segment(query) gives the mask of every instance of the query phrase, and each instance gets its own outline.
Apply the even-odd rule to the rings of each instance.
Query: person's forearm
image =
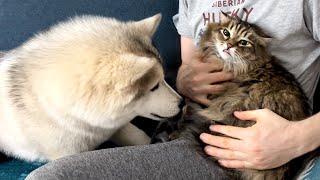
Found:
[[[318,113],[304,120],[294,123],[294,127],[292,133],[294,133],[297,138],[297,142],[301,144],[297,150],[297,156],[299,156],[314,150],[320,146],[320,113]]]
[[[191,61],[194,57],[195,52],[196,50],[196,46],[194,44],[192,39],[190,38],[181,36],[181,53],[182,65],[191,62]]]
[[[191,62],[193,57],[196,50],[195,44],[194,46],[193,41],[191,38],[181,36],[181,40],[180,38],[181,44],[181,58],[182,62],[180,67],[179,68],[177,77],[176,82],[176,84],[178,92],[183,93],[183,91],[181,85],[181,71],[185,71],[185,67],[186,69],[188,66],[187,64]]]

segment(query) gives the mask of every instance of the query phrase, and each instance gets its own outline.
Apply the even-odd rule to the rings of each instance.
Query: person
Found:
[[[214,73],[210,71],[222,69],[217,64],[203,63],[194,58],[194,54],[201,35],[209,22],[219,22],[219,13],[223,11],[248,21],[250,23],[254,23],[266,30],[274,39],[271,44],[271,52],[282,60],[285,67],[296,76],[311,102],[320,73],[320,4],[318,0],[302,0],[294,1],[284,0],[280,1],[276,0],[265,1],[259,0],[204,0],[200,1],[190,0],[179,0],[179,13],[173,18],[176,27],[181,37],[181,52],[182,64],[178,70],[177,87],[180,93],[202,104],[208,104],[208,100],[204,97],[208,94],[213,94],[225,88],[219,83],[233,79],[233,75],[220,71]],[[208,159],[198,154],[187,141],[178,139],[170,142],[140,146],[108,149],[74,155],[49,163],[33,172],[26,178],[30,179],[222,179],[223,171],[219,165],[212,166]],[[288,121],[267,109],[253,111],[235,112],[235,116],[242,120],[252,120],[257,122],[254,126],[247,128],[241,128],[226,126],[214,126],[209,129],[240,139],[238,140],[213,136],[208,134],[201,134],[201,139],[209,145],[204,149],[206,153],[219,159],[221,165],[232,168],[238,168],[267,169],[279,166],[293,158],[319,147],[320,143],[320,117],[319,113],[305,120],[294,123]],[[318,161],[310,172],[319,172],[320,163]],[[312,177],[318,177],[314,173]]]
[[[225,89],[220,83],[232,79],[233,74],[216,71],[220,68],[217,64],[209,63],[204,63],[194,58],[197,44],[207,24],[211,22],[218,22],[222,11],[228,14],[258,25],[274,38],[271,43],[271,53],[279,57],[285,67],[298,79],[311,102],[319,76],[320,40],[320,4],[318,0],[289,2],[263,1],[203,1],[181,0],[179,12],[175,19],[175,23],[181,38],[181,50],[182,64],[179,70],[177,80],[177,87],[180,93],[202,104],[209,104],[210,100],[206,99],[208,94],[214,94]],[[269,169],[277,167],[293,159],[317,148],[320,144],[320,113],[300,122],[290,122],[267,109],[243,112],[235,112],[234,114],[238,119],[256,121],[256,125],[249,128],[239,128],[227,126],[211,126],[210,129],[237,139],[215,136],[203,133],[200,138],[209,145],[204,148],[206,153],[219,159],[221,165],[231,168]],[[298,11],[290,12],[294,9]]]

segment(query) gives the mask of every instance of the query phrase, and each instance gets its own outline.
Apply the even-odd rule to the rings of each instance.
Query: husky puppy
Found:
[[[99,145],[110,138],[123,145],[149,144],[150,139],[144,132],[130,123],[134,117],[139,116],[159,120],[176,115],[179,111],[180,96],[166,84],[159,54],[153,45],[151,38],[155,32],[161,20],[161,14],[136,22],[120,22],[114,19],[96,16],[83,16],[74,18],[56,25],[44,32],[38,34],[17,48],[5,53],[1,59],[0,74],[0,147],[2,152],[29,161],[39,160],[46,161],[85,151],[93,150]]]

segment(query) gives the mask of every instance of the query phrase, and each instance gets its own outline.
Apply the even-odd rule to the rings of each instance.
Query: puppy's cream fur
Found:
[[[151,44],[151,38],[160,22],[161,15],[154,16],[137,22],[120,22],[114,19],[95,16],[87,16],[77,17],[61,23],[35,36],[19,47],[8,52],[1,58],[0,75],[0,149],[10,155],[30,161],[39,160],[50,160],[85,151],[92,150],[111,137],[121,145],[132,145],[149,143],[149,137],[129,122],[136,116],[142,116],[158,120],[164,117],[174,116],[179,110],[180,96],[173,91],[165,82],[159,55],[157,51]]]

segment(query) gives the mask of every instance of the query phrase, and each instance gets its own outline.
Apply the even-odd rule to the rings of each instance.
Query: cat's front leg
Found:
[[[120,129],[109,139],[118,145],[125,146],[135,145],[139,145],[150,144],[151,140],[151,138],[142,130],[130,123],[127,124]]]
[[[218,122],[222,124],[232,124],[234,117],[233,118],[233,113],[234,111],[240,109],[239,104],[241,104],[241,101],[236,98],[230,97],[227,97],[223,98],[217,98],[213,100],[212,99],[212,104],[207,108],[198,112],[198,114],[208,119]]]
[[[207,109],[203,110],[199,112],[198,111],[198,115],[199,115],[206,118],[207,119],[212,120],[217,122],[221,122],[226,119],[226,115],[222,112],[217,111],[210,109]]]

